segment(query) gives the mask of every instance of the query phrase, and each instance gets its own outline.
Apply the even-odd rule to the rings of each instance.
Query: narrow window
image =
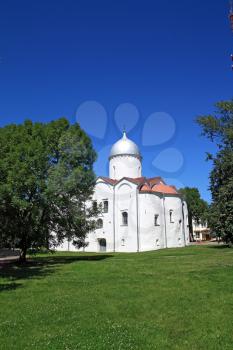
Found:
[[[92,204],[93,210],[97,210],[97,202],[95,199]]]
[[[169,213],[170,219],[170,223],[171,223],[175,222],[173,220],[173,210],[170,210]]]
[[[156,214],[154,216],[154,226],[159,226],[158,220],[159,216],[160,215]]]
[[[99,218],[97,221],[96,225],[98,229],[103,228],[103,220]]]
[[[121,246],[125,246],[125,239],[123,237],[121,241]]]
[[[108,213],[108,200],[104,200],[103,203],[103,209],[104,213]]]
[[[122,212],[122,225],[127,226],[128,226],[128,213],[126,212]]]

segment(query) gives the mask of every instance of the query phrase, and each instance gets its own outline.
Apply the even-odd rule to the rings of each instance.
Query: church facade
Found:
[[[161,177],[145,178],[142,174],[142,158],[139,150],[136,144],[128,138],[124,132],[123,137],[117,142],[112,147],[109,158],[109,177],[98,176],[92,200],[92,205],[102,204],[102,210],[97,219],[97,226],[96,230],[88,234],[86,241],[88,244],[84,250],[88,252],[136,252],[147,251],[165,248],[178,247],[189,245],[188,212],[186,203],[183,199],[174,186],[167,185]],[[59,250],[77,250],[72,244],[64,243]]]

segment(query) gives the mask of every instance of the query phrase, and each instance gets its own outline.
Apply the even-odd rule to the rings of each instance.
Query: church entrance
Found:
[[[103,238],[98,240],[99,244],[99,251],[101,252],[105,252],[106,250],[106,239]]]

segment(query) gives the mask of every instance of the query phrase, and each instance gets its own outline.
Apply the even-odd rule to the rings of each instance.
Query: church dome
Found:
[[[140,152],[138,147],[134,142],[127,138],[125,131],[123,134],[123,137],[112,146],[110,154],[110,158],[119,155],[130,155],[134,156],[138,158],[141,158]]]

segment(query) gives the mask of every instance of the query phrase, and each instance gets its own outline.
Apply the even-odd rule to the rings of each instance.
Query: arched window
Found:
[[[108,213],[108,200],[104,200],[103,203],[103,211],[104,213]]]
[[[128,226],[128,213],[126,212],[122,212],[122,225],[127,226]]]
[[[103,221],[100,217],[97,221],[96,226],[98,229],[101,228],[103,228]]]

